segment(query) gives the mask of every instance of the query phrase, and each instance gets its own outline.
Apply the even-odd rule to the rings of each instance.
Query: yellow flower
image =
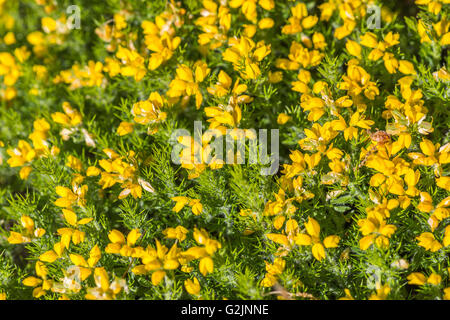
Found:
[[[401,60],[399,63],[399,71],[404,74],[407,75],[411,74],[415,74],[416,72],[413,63],[410,62],[406,60]]]
[[[309,96],[308,94],[304,94],[301,99],[302,101],[300,105],[302,109],[309,112],[308,116],[308,120],[312,122],[318,121],[326,112],[325,106],[325,102],[320,98]],[[295,87],[291,90],[297,91]]]
[[[119,199],[123,199],[131,194],[136,199],[142,197],[142,189],[148,192],[154,192],[154,190],[150,183],[137,176],[137,163],[134,151],[130,150],[127,155],[127,159],[130,163],[125,162],[125,157],[121,157],[111,149],[104,149],[103,152],[111,159],[103,159],[99,161],[99,165],[106,171],[101,172],[101,177],[98,183],[102,186],[102,189],[110,188],[117,183],[121,183],[122,190],[118,197]],[[97,172],[92,172],[93,174]]]
[[[225,72],[221,70],[218,75],[218,82],[213,86],[206,89],[209,93],[218,97],[222,97],[228,94],[232,94],[234,100],[238,103],[247,103],[252,101],[253,99],[246,95],[242,95],[247,89],[247,85],[240,83],[238,78],[232,87],[232,78]]]
[[[367,250],[374,242],[379,248],[386,249],[389,245],[389,238],[393,235],[397,228],[396,226],[390,224],[386,224],[383,214],[382,216],[377,210],[370,210],[366,219],[360,219],[358,223],[360,230],[364,237],[359,242],[361,250]]]
[[[357,57],[357,58],[361,59],[361,46],[356,42],[352,40],[348,40],[346,44],[346,48],[349,53],[353,56]]]
[[[197,243],[201,245],[204,245],[205,251],[206,249],[207,254],[212,255],[220,248],[222,247],[220,243],[216,240],[210,238],[206,230],[204,229],[200,229],[194,228],[193,236]]]
[[[3,82],[7,87],[11,87],[16,83],[20,76],[21,75],[20,68],[17,64],[15,59],[13,55],[12,55],[8,52],[1,52],[0,55],[0,75],[3,76]]]
[[[199,109],[202,103],[203,99],[200,89],[199,84],[204,81],[207,76],[210,72],[210,69],[204,61],[198,60],[194,65],[192,71],[188,66],[183,64],[179,66],[176,70],[176,76],[169,85],[169,89],[167,92],[167,97],[195,96],[196,102],[196,108]]]
[[[152,92],[147,100],[137,102],[133,105],[131,113],[134,117],[134,121],[142,125],[147,125],[148,129],[147,133],[152,134],[156,133],[158,129],[156,124],[163,122],[166,118],[167,114],[161,110],[164,104],[163,98],[161,96],[158,92]],[[120,133],[118,128],[118,133],[122,135],[131,132],[133,128],[132,124],[126,123],[123,126],[121,122]]]
[[[7,163],[12,167],[17,167],[22,166],[28,162],[32,161],[36,156],[36,152],[35,151],[29,144],[29,143],[23,140],[19,140],[19,142],[17,148],[13,149],[7,149],[7,152],[10,157],[11,158],[7,160]]]
[[[122,30],[122,29],[126,28],[127,25],[126,18],[122,15],[118,13],[116,13],[115,15],[114,13],[114,18],[115,26],[118,30]]]
[[[332,122],[325,122],[322,127],[318,122],[315,122],[310,129],[305,129],[304,132],[306,137],[298,142],[303,150],[314,151],[321,153],[325,153],[328,148],[328,143],[340,133],[336,130]]]
[[[42,237],[45,233],[45,230],[41,228],[35,228],[35,223],[30,217],[26,215],[21,215],[21,224],[24,229],[21,233],[10,231],[10,235],[7,239],[9,243],[14,244],[18,244],[30,242],[33,239]]]
[[[290,51],[288,57],[288,59],[280,58],[275,61],[276,67],[281,69],[288,70],[297,70],[301,66],[306,69],[319,65],[325,55],[318,50],[310,50],[306,48],[301,44],[297,42],[293,41],[291,44]]]
[[[344,297],[338,299],[341,300],[354,300],[354,299],[351,294],[349,289],[344,289],[345,295]]]
[[[163,231],[163,233],[167,238],[172,239],[176,239],[181,242],[185,240],[186,239],[186,235],[189,231],[185,228],[181,226],[177,226],[176,228],[168,228]]]
[[[46,294],[46,292],[52,289],[53,285],[53,281],[47,279],[48,270],[42,262],[37,261],[35,265],[35,269],[37,277],[30,276],[24,279],[22,282],[25,286],[34,287],[33,292],[33,297],[38,298]]]
[[[193,211],[194,215],[200,215],[202,213],[203,209],[203,207],[199,199],[192,199],[189,203],[189,204],[192,208],[192,213]]]
[[[391,290],[389,286],[386,284],[382,286],[378,285],[377,286],[376,293],[372,294],[369,298],[369,300],[386,300]]]
[[[132,270],[133,273],[138,275],[145,274],[152,272],[151,280],[153,285],[158,286],[166,275],[166,270],[173,270],[177,269],[180,265],[178,260],[181,249],[177,248],[177,242],[172,246],[170,250],[166,247],[162,245],[158,240],[155,240],[156,244],[156,249],[149,246],[143,253],[140,258],[142,262],[142,264],[135,267]]]
[[[428,232],[424,232],[419,236],[415,238],[419,241],[418,245],[423,247],[427,250],[432,251],[430,252],[435,252],[441,249],[442,248],[442,244],[438,242],[435,238],[433,233]]]
[[[423,139],[420,143],[420,148],[423,153],[409,153],[408,156],[412,159],[414,164],[428,166],[434,166],[435,176],[440,176],[442,171],[442,165],[450,163],[450,142],[440,148],[440,144],[433,144],[429,139]]]
[[[269,264],[268,262],[265,262],[266,266],[266,270],[267,272],[260,284],[263,287],[271,287],[276,283],[277,279],[279,276],[284,270],[286,265],[286,261],[279,257],[277,257],[276,259],[275,257],[273,264]]]
[[[172,25],[176,20],[172,17],[166,16],[168,15],[164,13],[156,17],[155,21],[156,23],[146,20],[142,22],[141,26],[145,37],[145,43],[148,49],[153,52],[150,57],[148,66],[150,70],[155,70],[162,64],[170,59],[181,42],[181,38],[175,36],[175,30]],[[177,21],[180,21],[179,17]]]
[[[180,253],[180,262],[184,267],[188,263],[193,260],[199,259],[199,270],[205,277],[208,273],[212,273],[214,270],[214,263],[212,257],[216,251],[222,247],[221,243],[216,240],[210,238],[206,230],[194,228],[193,236],[197,243],[203,246],[192,247],[185,251]]]
[[[414,2],[418,5],[427,5],[427,10],[435,15],[438,15],[440,12],[442,8],[442,3],[438,2],[440,1],[426,0],[417,0]],[[444,0],[440,2],[446,3],[445,0]]]
[[[246,19],[252,22],[256,23],[257,17],[257,1],[261,7],[266,10],[272,10],[275,6],[275,1],[273,0],[258,0],[260,1],[254,0],[231,0],[228,5],[232,8],[241,8],[242,13],[245,15]]]
[[[450,300],[450,288],[445,288],[444,291],[444,300]]]
[[[374,100],[375,96],[379,95],[379,90],[375,82],[370,81],[371,75],[366,72],[363,68],[357,65],[357,62],[349,62],[349,66],[347,70],[347,74],[342,77],[343,82],[339,83],[339,88],[342,90],[346,90],[350,96],[354,97],[358,96],[363,93],[370,100]]]
[[[270,45],[265,45],[264,41],[260,41],[256,44],[249,38],[244,36],[240,38],[233,38],[229,39],[229,45],[230,47],[225,50],[222,55],[224,60],[232,63],[235,70],[238,71],[243,79],[257,79],[261,73],[259,66],[259,64],[271,51]]]
[[[287,123],[291,118],[291,117],[284,113],[280,113],[278,116],[277,121],[278,124],[282,125]]]
[[[200,34],[198,38],[198,43],[202,46],[209,44],[209,49],[213,50],[218,48],[224,44],[227,40],[227,36],[226,35],[231,26],[231,14],[228,7],[222,3],[218,6],[214,1],[207,0],[203,2],[203,9],[201,12],[201,16],[195,22],[195,24],[201,27],[203,33]],[[264,21],[265,27],[270,21]]]
[[[22,47],[17,48],[14,50],[14,54],[17,60],[22,63],[28,59],[30,57],[31,53],[28,51],[26,46],[22,46]]]
[[[86,171],[86,175],[87,177],[92,176],[98,176],[101,172],[102,171],[98,168],[94,166],[90,166]]]
[[[177,212],[181,211],[184,207],[185,205],[189,205],[192,209],[192,212],[196,215],[198,215],[202,213],[203,207],[199,199],[193,199],[183,196],[179,196],[175,197],[172,197],[171,200],[176,201],[176,204],[172,211]]]
[[[303,233],[300,233],[296,236],[295,243],[301,246],[307,246],[312,245],[312,253],[315,258],[320,261],[324,259],[326,256],[325,248],[337,248],[341,237],[335,235],[327,236],[321,243],[320,238],[320,224],[314,219],[308,216],[308,221],[304,224],[306,229],[307,234]]]
[[[269,71],[268,76],[269,82],[272,83],[277,83],[282,81],[283,79],[283,75],[281,71],[279,71],[273,72]]]
[[[262,18],[258,23],[258,28],[261,29],[269,29],[273,27],[274,26],[274,22],[273,19],[269,18]]]
[[[421,285],[425,284],[427,280],[426,276],[421,273],[417,272],[416,272],[409,274],[407,278],[409,282],[408,283],[408,284],[415,285]]]
[[[46,33],[50,33],[55,31],[57,27],[57,23],[56,20],[55,20],[50,17],[45,17],[41,19],[42,28]]]
[[[369,53],[369,59],[375,61],[383,57],[384,64],[388,72],[392,74],[397,72],[397,70],[404,74],[415,74],[414,67],[411,62],[404,60],[399,62],[392,53],[385,51],[389,48],[398,44],[399,42],[400,35],[390,32],[384,37],[384,41],[378,42],[377,36],[374,33],[368,32],[361,37],[361,45],[374,49]]]
[[[122,121],[117,129],[117,134],[119,134],[121,136],[127,135],[133,131],[133,123]]]
[[[77,186],[79,185],[74,184],[72,190],[66,187],[60,186],[56,186],[56,192],[60,197],[54,203],[56,206],[64,208],[70,208],[75,204],[81,207],[84,207],[86,201],[84,198],[86,194],[88,189],[88,185]]]
[[[11,45],[15,43],[16,41],[14,33],[10,32],[9,32],[4,36],[3,40],[6,45]]]
[[[345,18],[344,23],[341,27],[336,28],[334,35],[338,40],[340,40],[351,34],[355,27],[356,27],[356,23],[352,20],[348,19],[346,19]]]
[[[318,32],[316,32],[313,34],[312,41],[313,39],[314,48],[317,49],[321,50],[325,49],[328,45],[323,34]]]
[[[96,287],[90,288],[87,289],[87,293],[85,296],[86,299],[91,300],[108,300],[115,299],[122,291],[129,292],[124,279],[116,279],[111,282],[110,281],[108,274],[104,267],[100,267],[94,269],[94,279]]]
[[[187,292],[192,295],[198,295],[200,292],[201,287],[199,282],[197,278],[195,277],[194,276],[193,280],[189,279],[185,280],[184,285]]]
[[[399,64],[398,60],[394,57],[394,55],[390,53],[386,53],[383,57],[384,62],[385,66],[389,73],[394,74],[392,73],[396,73],[397,69],[399,68]]]
[[[134,247],[137,240],[143,235],[139,231],[139,229],[134,229],[129,232],[126,238],[119,230],[113,229],[108,235],[110,242],[105,249],[105,253],[119,254],[125,257],[134,257],[132,258],[141,257],[144,253],[144,249],[140,247]]]
[[[436,286],[440,284],[442,279],[441,276],[435,273],[433,273],[428,277],[427,282],[429,284],[431,284]]]
[[[92,218],[84,218],[80,220],[79,221],[76,214],[74,211],[67,209],[62,209],[63,214],[64,218],[68,224],[74,227],[75,227],[79,225],[84,225],[92,221],[94,219]]]
[[[298,3],[295,7],[291,7],[291,12],[292,16],[288,19],[289,23],[282,28],[282,34],[295,34],[303,31],[303,29],[309,29],[315,26],[319,19],[317,16],[308,16],[306,5],[303,3]]]
[[[189,203],[189,198],[184,196],[179,196],[171,198],[171,200],[176,201],[176,205],[175,206],[172,210],[177,213],[182,210],[185,205]]]
[[[439,187],[444,189],[448,191],[450,191],[450,177],[441,176],[443,177],[436,178],[436,183]]]
[[[82,169],[83,164],[81,160],[71,155],[69,155],[67,159],[66,166],[67,166],[77,171],[82,171],[83,167]]]
[[[432,273],[428,278],[424,275],[423,274],[418,272],[415,272],[410,274],[407,278],[409,281],[408,283],[412,285],[420,285],[429,284],[434,285],[436,286],[440,284],[442,280],[441,276],[435,273]]]
[[[68,102],[64,102],[63,107],[64,113],[58,112],[51,114],[52,118],[55,122],[67,127],[74,127],[82,123],[82,117],[81,115],[77,110],[72,108]]]
[[[92,270],[101,258],[101,253],[100,248],[96,244],[90,251],[88,260],[86,261],[81,255],[77,254],[69,254],[69,257],[73,264],[78,267],[78,269],[80,273],[80,280],[83,281],[89,277],[92,273]]]
[[[286,235],[270,233],[265,236],[270,240],[274,242],[282,245],[286,247],[288,247],[290,246],[290,242],[287,236]]]
[[[239,124],[242,118],[242,112],[240,108],[237,103],[233,103],[227,106],[222,105],[215,107],[206,107],[205,112],[206,116],[210,118],[208,121],[211,122],[210,129],[216,129],[220,130],[224,134],[226,131],[226,127],[222,125],[226,125],[229,127],[236,128]]]
[[[123,76],[134,77],[135,81],[141,81],[146,74],[146,70],[144,62],[145,59],[136,51],[120,46],[119,45],[119,49],[116,54],[116,57],[121,60],[122,64],[120,72]]]

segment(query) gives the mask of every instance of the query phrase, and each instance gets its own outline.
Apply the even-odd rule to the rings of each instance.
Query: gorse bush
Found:
[[[282,1],[268,0],[141,1],[34,0],[0,1],[0,299],[450,299],[450,178],[449,174],[450,150],[449,118],[450,98],[450,0],[383,1],[375,0]]]

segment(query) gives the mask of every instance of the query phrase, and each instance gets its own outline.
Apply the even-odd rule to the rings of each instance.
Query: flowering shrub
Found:
[[[446,299],[450,299],[450,133],[449,129],[450,89],[450,0],[304,0],[109,1],[107,5],[100,1],[0,0],[0,299]],[[271,137],[272,149],[262,146],[263,130],[277,130]],[[243,141],[243,148],[227,148],[225,160],[218,149]],[[269,162],[276,159],[274,171],[264,171]]]

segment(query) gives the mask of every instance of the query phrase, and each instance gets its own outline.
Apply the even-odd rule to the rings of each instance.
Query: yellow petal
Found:
[[[98,168],[94,166],[90,166],[90,168],[89,166],[86,172],[86,176],[98,176],[100,174],[101,170]]]
[[[119,134],[121,136],[127,135],[133,131],[133,128],[134,124],[129,122],[123,122],[125,121],[121,122],[118,128],[117,129],[117,134]]]
[[[141,234],[139,231],[139,229],[135,229],[131,230],[127,237],[127,244],[131,246],[132,245],[134,245],[139,238],[140,238]]]
[[[318,243],[316,243],[312,248],[312,253],[315,258],[320,261],[325,258],[326,254],[325,255],[325,250],[322,244]]]
[[[276,243],[287,246],[289,245],[289,242],[286,236],[281,234],[277,234],[271,233],[266,235],[268,239],[269,239],[275,242]]]
[[[76,266],[80,266],[87,267],[88,265],[86,261],[81,255],[77,254],[70,254],[69,256],[71,260]]]
[[[442,277],[439,275],[435,273],[432,273],[427,280],[428,285],[429,284],[436,285],[436,286],[440,284],[442,280]]]
[[[186,289],[187,292],[192,295],[198,295],[200,291],[201,288],[198,280],[195,276],[192,281],[189,279],[185,280],[184,285]]]
[[[327,248],[334,248],[338,247],[339,241],[340,241],[340,237],[336,235],[332,235],[327,237],[326,237],[323,242],[324,246]]]
[[[63,213],[63,215],[65,219],[70,225],[75,226],[77,225],[77,215],[71,210],[66,209],[62,209]]]
[[[42,254],[39,258],[40,261],[51,263],[58,259],[58,255],[52,250],[50,250]]]
[[[153,272],[153,273],[151,277],[152,284],[156,286],[163,280],[166,274],[165,271],[160,270]]]
[[[112,243],[117,243],[121,244],[125,243],[125,238],[123,234],[119,231],[115,229],[108,234],[108,237]]]
[[[42,280],[38,278],[31,276],[26,278],[25,278],[22,283],[26,286],[35,287],[42,283]]]
[[[79,220],[77,224],[80,225],[84,225],[92,221],[94,219],[92,218],[84,218],[80,220],[80,222]]]
[[[311,243],[311,237],[309,235],[305,234],[298,234],[295,239],[295,243],[298,245],[303,245],[301,246],[310,245]]]
[[[314,219],[310,217],[309,216],[308,222],[305,223],[306,231],[307,229],[308,234],[314,237],[319,237],[320,231],[320,226],[318,222]]]
[[[212,259],[209,257],[205,257],[201,259],[199,265],[199,271],[203,274],[201,275],[205,276],[209,273],[212,273],[214,268],[214,264]]]
[[[425,284],[426,280],[426,278],[422,273],[414,272],[407,276],[408,284],[415,285],[421,285]]]
[[[363,250],[367,250],[373,243],[374,236],[373,235],[370,235],[366,236],[361,239],[360,240],[359,245],[360,243],[360,249]]]
[[[424,140],[420,143],[420,147],[422,151],[425,155],[432,156],[435,154],[435,147],[433,143],[430,140],[426,139],[422,139]]]

